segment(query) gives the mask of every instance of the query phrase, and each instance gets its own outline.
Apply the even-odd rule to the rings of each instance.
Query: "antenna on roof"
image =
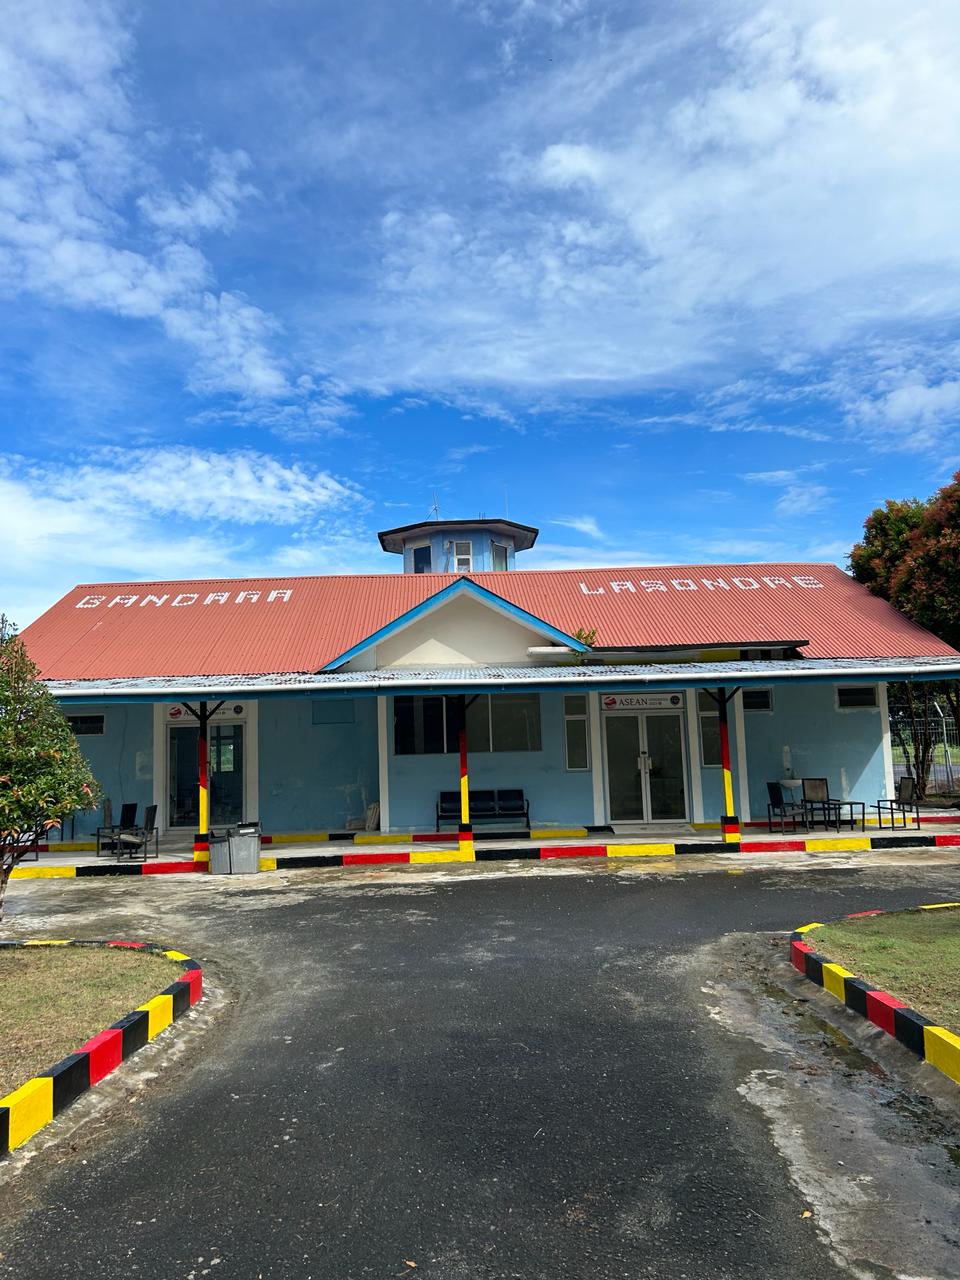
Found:
[[[430,513],[433,518],[439,521],[440,517],[440,509],[439,498],[437,492],[433,490],[433,502]]]

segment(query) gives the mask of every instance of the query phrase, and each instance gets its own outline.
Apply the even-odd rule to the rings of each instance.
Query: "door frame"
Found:
[[[632,821],[644,825],[659,824],[672,819],[654,818],[650,813],[650,785],[649,772],[645,775],[642,788],[644,812],[648,815],[642,819],[612,819],[611,811],[609,764],[605,723],[608,718],[621,717],[634,717],[643,722],[638,727],[638,743],[641,752],[648,752],[646,717],[675,716],[679,722],[682,765],[684,816],[672,820],[681,823],[690,823],[690,789],[691,763],[688,748],[688,739],[686,719],[683,708],[645,709],[624,709],[602,711],[603,804],[606,823]]]
[[[244,725],[243,813],[245,821],[259,821],[259,761],[258,757],[259,705],[256,700],[237,699],[225,706],[222,713],[217,715],[212,724],[234,723]],[[169,726],[194,723],[185,711],[182,718],[170,719],[171,707],[182,703],[154,703],[153,738],[153,801],[157,806],[157,825],[161,834],[171,829],[179,832],[188,831],[186,827],[171,828],[168,819],[169,791]],[[242,712],[236,715],[231,708],[236,705],[242,706]],[[198,699],[183,699],[194,705]],[[208,702],[220,700],[207,697]]]

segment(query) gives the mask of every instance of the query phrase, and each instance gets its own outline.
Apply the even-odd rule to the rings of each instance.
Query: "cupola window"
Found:
[[[469,540],[458,541],[454,542],[455,571],[459,573],[468,573],[472,571],[472,544]]]

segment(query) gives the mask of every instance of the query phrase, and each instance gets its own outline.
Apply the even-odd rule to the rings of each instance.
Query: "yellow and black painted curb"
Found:
[[[825,922],[814,922],[799,927],[791,934],[789,959],[797,971],[833,996],[847,1007],[873,1023],[956,1083],[960,1083],[960,1036],[930,1020],[895,997],[873,986],[816,951],[806,939]],[[946,902],[923,905],[912,910],[916,912],[960,908],[960,902]],[[888,914],[878,909],[846,915],[843,920],[848,921]]]
[[[670,857],[698,854],[752,854],[782,852],[830,853],[843,852],[866,852],[894,848],[960,847],[960,834],[916,835],[893,834],[875,835],[860,833],[759,840],[743,839],[736,844],[721,841],[563,844],[562,839],[580,838],[580,831],[550,831],[549,836],[559,842],[539,845],[528,839],[511,846],[486,845],[474,832],[474,849],[464,851],[455,835],[452,842],[440,848],[348,850],[325,853],[285,853],[274,843],[269,855],[260,857],[260,871],[395,864],[438,864],[472,862],[598,858]],[[11,873],[11,879],[117,877],[202,873],[208,872],[207,854],[201,853],[193,860],[75,865],[18,865]],[[427,844],[428,838],[390,833],[366,833],[365,843],[382,845]],[[498,833],[496,839],[513,838],[511,833]],[[545,840],[547,833],[533,833]]]
[[[162,955],[179,963],[184,972],[183,977],[89,1040],[76,1051],[0,1099],[0,1159],[21,1146],[74,1101],[162,1031],[202,998],[202,971],[199,965],[181,952],[150,944],[122,941],[50,940],[44,941],[0,941],[0,947],[74,946],[137,949]]]
[[[415,844],[420,843],[459,843],[459,832],[380,832],[323,830],[266,833],[261,836],[261,846],[302,844],[375,845],[387,843]],[[473,840],[479,842],[507,839],[520,842],[559,839],[575,839],[615,834],[611,825],[584,825],[565,827],[534,827],[530,829],[473,831]],[[956,814],[925,814],[909,843],[920,846],[932,846],[940,844],[960,844],[960,835],[933,836],[921,834],[937,824],[960,822]],[[52,854],[96,852],[96,843],[92,839],[39,844],[39,852]],[[122,874],[158,874],[180,864],[131,865]],[[748,833],[752,830],[760,831],[768,825],[765,819],[740,823],[740,843],[754,847]],[[690,824],[699,832],[722,832],[722,822],[702,822]],[[777,843],[777,847],[802,849],[804,839],[789,840],[785,837]],[[204,842],[204,847],[194,849],[196,862],[207,862],[210,853]],[[866,817],[864,830],[875,831],[879,829],[877,818]],[[716,843],[728,846],[739,841],[723,840]]]

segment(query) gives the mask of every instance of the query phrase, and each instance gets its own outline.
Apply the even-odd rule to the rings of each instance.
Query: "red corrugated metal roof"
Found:
[[[391,574],[83,585],[74,589],[22,633],[32,656],[48,679],[244,674],[316,670],[456,580],[452,574]],[[567,633],[596,627],[598,647],[708,646],[806,640],[805,657],[898,657],[953,656],[956,651],[866,591],[835,566],[819,564],[753,564],[507,572],[470,575],[489,590]]]

